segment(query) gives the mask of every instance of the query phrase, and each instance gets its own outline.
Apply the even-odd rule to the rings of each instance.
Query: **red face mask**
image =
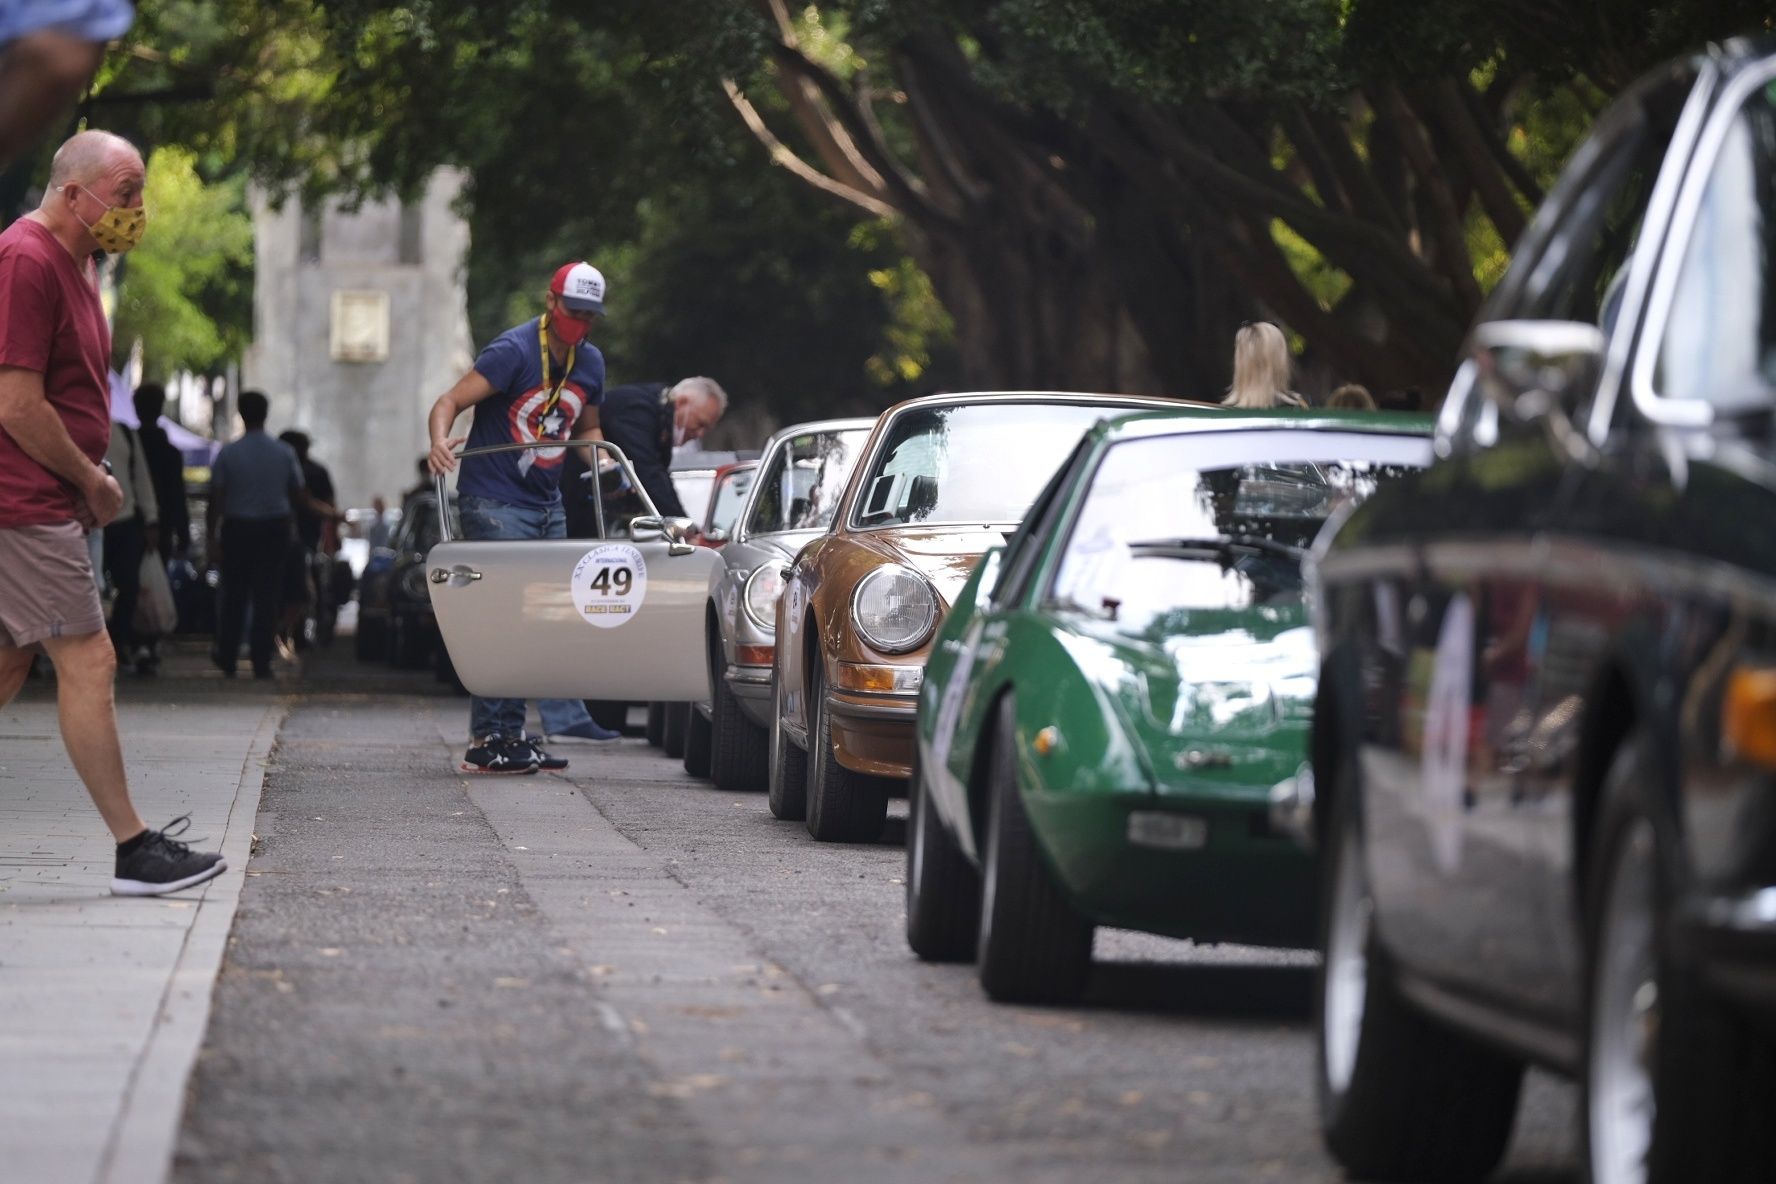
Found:
[[[560,339],[571,345],[576,345],[582,341],[588,333],[592,322],[590,317],[582,319],[570,316],[563,307],[558,306],[550,315],[549,326]]]

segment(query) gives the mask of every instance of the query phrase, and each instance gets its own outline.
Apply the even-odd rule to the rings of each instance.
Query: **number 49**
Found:
[[[611,568],[601,568],[590,581],[590,589],[602,595],[615,595],[621,597],[628,595],[633,585],[633,573],[627,566]]]

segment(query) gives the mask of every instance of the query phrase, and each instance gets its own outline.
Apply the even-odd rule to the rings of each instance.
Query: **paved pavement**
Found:
[[[1071,1010],[992,1006],[966,968],[919,964],[903,945],[901,823],[875,846],[814,845],[801,828],[770,820],[761,797],[718,793],[637,740],[561,749],[575,764],[565,775],[469,779],[454,773],[467,706],[423,676],[367,681],[348,669],[321,670],[289,704],[258,807],[258,853],[212,888],[241,899],[178,1136],[174,1181],[347,1181],[878,1182],[1338,1180],[1313,1131],[1306,957],[1102,933],[1087,1005]],[[1571,1087],[1534,1075],[1502,1182],[1560,1184],[1574,1179]],[[11,734],[51,733],[44,715],[31,727],[0,713],[0,822],[12,836]],[[67,1080],[82,1072],[77,1044],[46,1040],[41,1062]],[[197,714],[223,717],[276,705],[209,695]],[[99,1160],[45,1136],[71,1169]],[[120,916],[133,943],[152,907]],[[99,1179],[72,1169],[29,1179]],[[0,1033],[11,1041],[16,1027],[0,1009]]]
[[[119,716],[135,800],[151,826],[188,812],[205,848],[223,850],[231,870],[201,888],[158,900],[110,897],[114,846],[69,763],[58,735],[52,681],[35,681],[0,716],[0,1160],[5,1178],[42,1184],[153,1181],[165,1176],[187,1079],[207,1022],[213,986],[240,893],[265,762],[286,702],[278,684],[224,683],[216,674],[201,675],[201,656],[188,651],[172,658],[172,676],[160,681],[125,679],[119,687]]]

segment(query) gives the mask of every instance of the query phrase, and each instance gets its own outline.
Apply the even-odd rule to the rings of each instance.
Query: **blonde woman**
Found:
[[[1244,408],[1306,407],[1306,402],[1301,396],[1289,390],[1291,362],[1286,342],[1281,330],[1271,322],[1245,322],[1237,332],[1235,341],[1233,382],[1222,405]]]

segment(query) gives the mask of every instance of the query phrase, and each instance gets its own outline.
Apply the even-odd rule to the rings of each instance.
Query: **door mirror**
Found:
[[[703,537],[708,541],[712,543],[725,543],[729,537],[728,530],[718,527],[705,531]]]
[[[686,540],[693,523],[690,519],[681,517],[642,515],[632,519],[628,525],[630,540],[637,542],[665,541],[669,543],[668,554],[672,556],[687,555],[695,550],[694,546]]]
[[[1599,377],[1605,339],[1599,327],[1581,322],[1526,320],[1483,322],[1472,332],[1470,352],[1475,364],[1476,381],[1485,397],[1514,422],[1525,423],[1551,415],[1569,426],[1578,401],[1589,393]]]

